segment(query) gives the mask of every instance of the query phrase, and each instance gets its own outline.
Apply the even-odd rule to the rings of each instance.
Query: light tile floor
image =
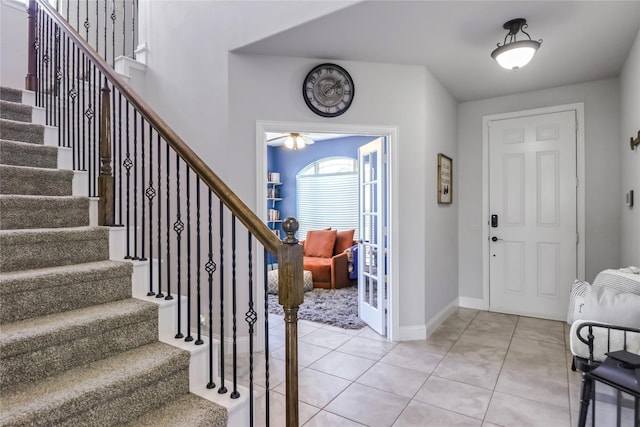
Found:
[[[370,329],[346,330],[308,321],[299,321],[299,380],[300,422],[304,427],[351,426],[515,426],[567,427],[577,425],[581,374],[571,371],[571,355],[568,343],[569,327],[561,322],[458,308],[426,341],[389,342]],[[284,324],[281,316],[270,315],[270,344],[271,350],[269,388],[270,426],[284,426]],[[264,353],[255,356],[256,425],[265,426],[265,406]],[[600,386],[597,390],[597,426],[615,425],[615,410],[612,391]],[[633,426],[630,399],[624,401],[622,426]],[[246,360],[241,365],[239,382],[247,384],[248,372]]]

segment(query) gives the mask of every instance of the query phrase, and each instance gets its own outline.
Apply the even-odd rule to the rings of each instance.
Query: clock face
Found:
[[[308,107],[315,113],[324,117],[335,117],[344,113],[350,106],[354,96],[354,86],[353,81],[347,71],[335,64],[326,63],[314,67],[307,75],[303,83],[303,97]]]

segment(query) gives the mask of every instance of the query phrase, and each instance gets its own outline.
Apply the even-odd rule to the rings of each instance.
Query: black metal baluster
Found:
[[[173,228],[176,233],[177,257],[177,295],[178,299],[177,310],[177,332],[175,336],[177,340],[185,337],[181,330],[182,324],[182,305],[180,300],[181,294],[181,235],[184,229],[184,224],[181,219],[180,176],[180,157],[176,152],[175,156],[176,160],[176,196],[177,194],[176,205],[177,215],[174,223]]]
[[[171,300],[174,298],[171,294],[171,255],[170,232],[171,228],[170,221],[170,199],[171,201],[170,192],[170,148],[168,144],[166,144],[166,169],[165,173],[166,177],[166,241],[167,248],[166,250],[167,258],[166,274],[167,286],[167,295],[164,300]]]
[[[126,0],[122,1],[123,12],[123,16],[122,35],[122,56],[126,56]]]
[[[77,80],[76,70],[79,72],[79,63],[77,59],[79,60],[79,52],[76,56],[78,49],[74,42],[72,49],[72,86],[69,92],[69,96],[71,99],[71,112],[70,116],[71,126],[71,138],[73,162],[73,170],[80,170],[79,141],[79,124],[77,121],[78,114],[77,113],[77,107],[76,98],[78,98],[78,92],[76,88]]]
[[[245,320],[249,326],[249,394],[250,416],[250,425],[253,426],[254,422],[254,407],[253,403],[254,399],[254,344],[253,340],[254,328],[257,318],[257,314],[254,309],[253,294],[253,273],[252,250],[252,235],[248,230],[248,309],[245,315]]]
[[[141,155],[140,159],[141,169],[141,175],[140,180],[142,188],[142,191],[144,191],[144,180],[146,175],[145,168],[145,122],[143,117],[141,115],[140,121]],[[139,259],[142,261],[146,261],[147,260],[145,252],[145,229],[146,209],[144,201],[144,197],[141,193],[141,235],[140,239],[141,245],[141,254]]]
[[[112,23],[112,67],[115,67],[115,56],[116,58],[115,42],[116,22],[117,18],[115,0],[112,0],[112,12],[110,16]]]
[[[126,156],[123,165],[126,171],[126,248],[126,254],[125,259],[132,259],[130,248],[131,250],[130,237],[131,232],[130,211],[130,182],[131,168],[133,165],[130,155],[130,133],[129,106],[129,102],[127,99],[125,107],[125,117],[126,123],[125,127],[126,143]]]
[[[64,140],[62,132],[64,129],[61,123],[61,112],[62,108],[61,99],[61,95],[62,73],[61,62],[64,57],[60,46],[60,40],[61,32],[60,28],[56,23],[55,28],[55,60],[56,64],[55,69],[55,89],[54,93],[57,101],[57,109],[55,112],[55,126],[57,126],[58,132],[58,146],[64,146]]]
[[[91,25],[90,26],[89,17],[89,1],[85,1],[85,19],[84,23],[85,33],[85,39],[88,43],[89,39],[89,29]]]
[[[94,47],[96,52],[99,53],[99,5],[99,1],[96,1],[96,22],[95,27],[96,25],[95,34],[95,47]],[[87,38],[87,42],[90,44],[89,40]]]
[[[209,381],[206,387],[211,390],[216,386],[213,380],[213,370],[214,368],[212,364],[213,358],[213,325],[212,321],[213,315],[213,275],[216,270],[216,265],[213,259],[213,238],[212,225],[213,221],[212,206],[212,192],[209,188],[208,195],[208,260],[205,265],[205,269],[208,274],[208,293],[209,305],[208,316],[209,338]]]
[[[224,284],[225,286],[224,277],[224,205],[222,201],[219,201],[219,249],[220,253],[219,258],[220,307],[220,364],[219,362],[220,370],[220,386],[218,392],[219,394],[223,394],[228,391],[225,385],[225,357],[224,342],[225,338],[224,327]]]
[[[36,34],[33,46],[29,47],[35,51],[36,65],[36,73],[37,77],[36,82],[35,99],[36,97],[36,106],[40,107],[42,106],[41,99],[42,70],[41,51],[42,29],[42,12],[38,9],[35,14],[35,30]]]
[[[264,263],[263,267],[264,303],[264,317],[265,339],[265,346],[264,350],[265,360],[265,412],[266,427],[269,427],[270,423],[270,383],[269,379],[270,369],[269,335],[268,287],[268,273],[267,268],[268,256],[268,252],[265,247],[263,250],[263,257]]]
[[[192,294],[191,287],[191,276],[192,278],[191,269],[191,211],[190,200],[191,196],[190,181],[190,168],[186,167],[186,194],[187,198],[186,202],[187,216],[187,335],[184,341],[189,342],[194,340],[191,329],[191,316],[192,312],[191,303]]]
[[[133,253],[132,260],[139,260],[138,253],[139,255],[138,248],[138,151],[137,147],[138,137],[138,131],[137,120],[138,114],[137,109],[134,108],[133,113]],[[127,132],[131,132],[130,128]]]
[[[149,184],[145,192],[148,199],[149,213],[149,257],[149,291],[147,292],[147,296],[151,296],[155,295],[153,288],[153,234],[153,200],[156,194],[153,184],[153,133],[151,124],[149,124]],[[159,223],[157,227],[160,227]]]
[[[80,20],[80,1],[77,1],[76,6],[76,24],[75,28],[78,33],[80,32]]]
[[[158,156],[157,181],[157,192],[159,199],[158,201],[157,212],[158,217],[157,222],[157,235],[158,257],[158,293],[156,294],[156,298],[164,298],[165,296],[162,291],[162,281],[161,264],[163,252],[162,253],[161,223],[162,218],[161,214],[162,202],[161,196],[162,192],[161,179],[162,162],[161,139],[159,132],[157,135],[157,147],[156,151]],[[169,262],[168,257],[166,262]]]
[[[136,0],[132,0],[132,52],[130,57],[133,58],[135,57],[136,43],[136,25],[137,5]]]
[[[48,126],[51,122],[50,119],[51,110],[50,106],[49,85],[49,67],[50,57],[49,53],[50,37],[50,19],[46,15],[45,32],[45,38],[44,55],[43,59],[45,70],[43,92],[44,97],[45,96],[45,122]]]
[[[104,0],[104,46],[103,51],[104,49],[104,55],[103,59],[108,62],[107,43],[107,32],[108,26],[107,9],[107,5],[108,1]]]
[[[81,91],[82,97],[81,106],[79,103],[79,120],[82,120],[82,135],[80,143],[81,144],[81,148],[80,152],[82,157],[82,170],[85,171],[87,170],[86,166],[87,140],[86,126],[86,122],[84,114],[84,108],[86,104],[87,91],[86,88],[86,73],[87,75],[86,66],[86,62],[84,53],[82,53],[82,77],[81,82],[82,86]]]
[[[237,307],[236,276],[236,220],[235,215],[232,214],[231,221],[231,227],[232,275],[232,350],[233,390],[230,396],[233,399],[237,399],[240,395],[237,389],[237,318],[236,311]]]
[[[198,320],[196,345],[201,345],[204,343],[201,336],[201,321],[200,323],[201,315],[201,238],[200,240],[201,232],[200,221],[201,221],[200,198],[201,197],[200,190],[200,179],[197,175],[196,184],[196,261],[196,288],[197,310],[197,318]]]

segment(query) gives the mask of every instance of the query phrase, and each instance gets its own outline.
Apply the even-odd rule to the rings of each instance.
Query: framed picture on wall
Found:
[[[444,154],[440,153],[438,155],[438,191],[437,202],[443,204],[448,204],[452,203],[452,192],[453,188],[452,183],[452,159]]]

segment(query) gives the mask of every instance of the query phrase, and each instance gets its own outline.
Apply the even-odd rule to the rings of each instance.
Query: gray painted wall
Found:
[[[586,280],[591,281],[599,271],[620,265],[621,194],[619,166],[620,162],[620,112],[619,79],[608,79],[538,91],[459,104],[458,113],[458,123],[460,159],[459,165],[459,259],[460,297],[482,298],[482,233],[481,229],[482,207],[482,117],[489,115],[573,103],[584,102],[585,112],[586,214]]]
[[[230,140],[225,149],[225,160],[237,171],[231,179],[233,183],[249,201],[255,200],[256,177],[255,172],[255,125],[257,120],[285,121],[311,123],[332,123],[399,127],[399,138],[397,150],[399,168],[397,169],[398,193],[393,195],[399,202],[399,244],[400,328],[409,331],[424,329],[428,320],[457,298],[457,202],[445,208],[436,204],[436,190],[437,152],[443,152],[456,159],[456,102],[443,87],[424,67],[339,61],[351,74],[355,83],[355,98],[348,112],[334,119],[328,119],[317,116],[306,107],[301,95],[301,86],[306,73],[322,60],[263,56],[231,55],[229,59],[230,92]],[[380,82],[394,82],[391,86]]]
[[[640,126],[640,32],[639,32],[620,75],[621,109],[621,189],[623,195],[630,190],[634,190],[635,199],[633,208],[629,208],[621,202],[622,206],[621,237],[621,266],[627,266],[631,265],[640,266],[640,145],[634,151],[630,151],[629,140],[631,136],[637,137]]]
[[[27,71],[27,55],[28,37],[27,28],[27,17],[25,4],[14,0],[2,0],[0,6],[1,10],[0,17],[0,40],[2,40],[2,46],[0,50],[0,84],[4,86],[20,89],[25,88],[25,78]]]

